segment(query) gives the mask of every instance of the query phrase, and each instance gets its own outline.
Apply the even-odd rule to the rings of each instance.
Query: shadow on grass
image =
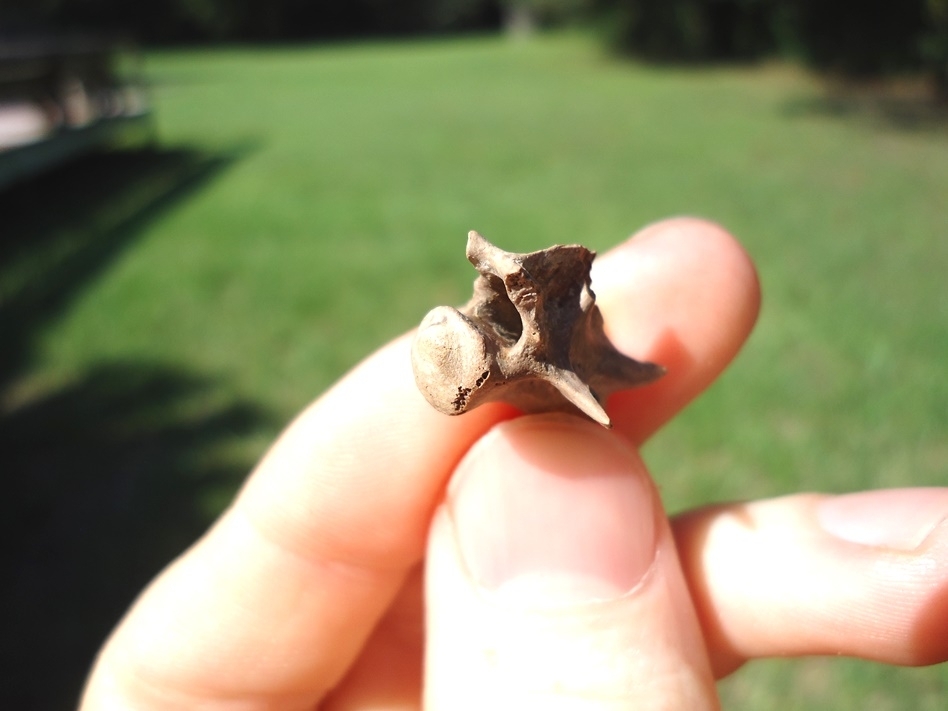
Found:
[[[935,131],[948,129],[948,104],[936,101],[927,90],[911,87],[904,89],[883,86],[855,87],[832,87],[822,96],[817,98],[795,99],[787,102],[782,109],[788,117],[812,115],[849,120],[864,124],[909,132]]]
[[[250,150],[249,146],[224,155],[211,155],[191,150],[148,150],[94,154],[41,177],[0,192],[0,331],[4,337],[0,350],[0,390],[29,362],[34,336],[64,309],[84,286],[92,282],[155,219],[194,192]]]
[[[252,404],[215,402],[213,382],[166,369],[135,364],[114,364],[95,368],[73,384],[23,405],[0,419],[4,488],[1,531],[7,548],[3,563],[7,618],[0,657],[7,678],[2,695],[13,709],[74,708],[84,676],[99,645],[144,584],[206,529],[216,510],[246,474],[246,464],[227,462],[226,444],[257,430],[264,416]]]
[[[4,633],[0,647],[0,661],[5,671],[1,706],[20,709],[74,708],[85,675],[99,645],[145,583],[201,533],[247,472],[240,441],[273,425],[259,406],[229,398],[213,379],[147,362],[102,363],[53,387],[43,386],[43,373],[31,371],[37,338],[142,232],[149,223],[200,188],[239,156],[208,156],[188,151],[152,151],[94,156],[45,177],[0,194],[0,334],[0,482],[0,522],[4,543]]]

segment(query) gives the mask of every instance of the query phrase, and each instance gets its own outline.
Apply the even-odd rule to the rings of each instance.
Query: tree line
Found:
[[[927,69],[944,77],[948,69],[948,0],[600,0],[599,7],[610,17],[607,23],[612,42],[618,47],[657,60],[690,61],[754,59],[775,54],[803,59],[814,66],[852,76],[869,76],[909,70]]]
[[[123,0],[4,0],[1,11],[9,26],[33,24],[66,29],[79,27],[130,32],[145,44],[199,42],[301,40],[374,36],[398,36],[495,30],[517,22],[531,26],[573,23],[595,24],[613,48],[652,60],[686,62],[750,60],[775,55],[798,57],[815,67],[853,76],[873,76],[891,72],[921,70],[931,73],[948,97],[948,0],[315,0],[163,0],[140,4]]]

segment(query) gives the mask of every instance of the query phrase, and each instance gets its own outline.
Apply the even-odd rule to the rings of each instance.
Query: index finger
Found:
[[[487,405],[457,419],[436,413],[417,392],[410,370],[408,337],[402,337],[371,356],[310,407],[286,431],[257,468],[233,506],[197,544],[169,568],[146,591],[108,642],[92,675],[86,695],[87,709],[118,699],[145,709],[174,698],[188,704],[224,700],[254,705],[312,706],[340,679],[396,593],[407,572],[422,558],[429,520],[449,476],[467,449],[494,424],[517,413],[503,405]],[[655,224],[596,262],[593,277],[608,331],[616,346],[633,357],[665,364],[670,372],[654,386],[614,396],[608,404],[617,429],[639,443],[706,387],[737,352],[753,324],[759,298],[756,276],[747,256],[734,239],[718,226],[698,220],[682,219]]]

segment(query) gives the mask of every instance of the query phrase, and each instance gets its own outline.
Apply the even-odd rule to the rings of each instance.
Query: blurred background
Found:
[[[649,221],[686,212],[718,220],[739,236],[759,265],[765,297],[759,325],[744,352],[720,381],[644,450],[671,511],[715,501],[792,493],[948,483],[948,0],[404,0],[335,2],[200,0],[130,3],[117,0],[5,0],[0,8],[0,430],[5,628],[0,645],[0,707],[51,710],[73,706],[94,652],[141,587],[209,525],[285,422],[363,356],[416,323],[432,305],[466,301],[474,274],[462,255],[469,228],[515,252],[578,241],[603,252]],[[943,709],[948,695],[948,668],[896,669],[841,658],[753,662],[721,685],[725,709]]]

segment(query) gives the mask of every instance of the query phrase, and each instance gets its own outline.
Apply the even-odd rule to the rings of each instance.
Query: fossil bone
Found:
[[[468,234],[467,257],[478,272],[471,301],[460,309],[440,305],[425,315],[412,344],[412,363],[416,384],[429,403],[443,414],[458,415],[489,401],[504,400],[525,412],[580,411],[606,427],[612,426],[603,406],[610,393],[654,381],[665,372],[662,366],[629,358],[615,348],[604,333],[602,317],[591,288],[590,270],[595,253],[579,245],[557,245],[537,252],[519,254],[502,251],[473,230]]]

